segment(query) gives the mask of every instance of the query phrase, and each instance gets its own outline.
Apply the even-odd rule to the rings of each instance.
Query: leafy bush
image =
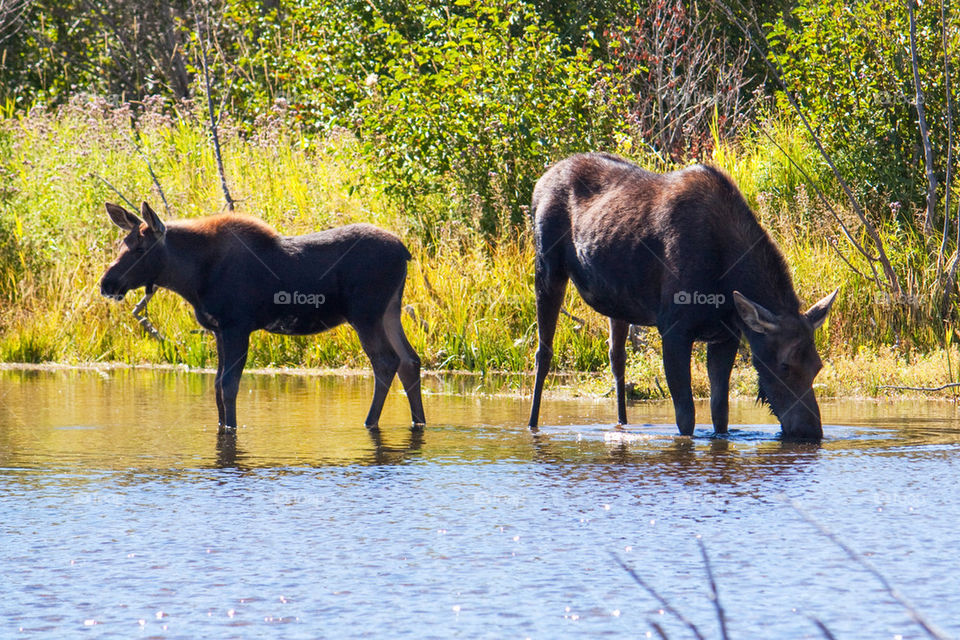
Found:
[[[915,89],[910,54],[908,14],[904,4],[872,0],[850,4],[803,0],[771,25],[767,38],[775,59],[784,70],[784,78],[834,157],[843,175],[877,212],[891,211],[886,205],[892,200],[922,208],[925,195],[924,159],[916,122]],[[945,171],[946,107],[938,3],[924,3],[918,11],[918,43],[921,79],[941,185]],[[902,208],[907,224],[912,224],[910,207]],[[955,60],[957,42],[950,43]]]
[[[618,125],[617,108],[601,72],[607,64],[591,56],[586,48],[571,49],[549,23],[541,24],[531,7],[517,0],[503,0],[493,4],[472,0],[459,0],[457,12],[438,6],[416,5],[409,14],[421,21],[417,29],[380,18],[374,28],[395,53],[376,74],[368,76],[366,98],[359,104],[360,134],[391,179],[391,192],[404,198],[437,188],[452,178],[454,182],[454,203],[464,210],[473,209],[480,228],[489,233],[504,225],[521,223],[534,183],[549,162],[576,151],[610,147],[611,134]]]

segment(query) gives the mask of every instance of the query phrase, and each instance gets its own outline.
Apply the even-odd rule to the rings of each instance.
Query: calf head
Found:
[[[165,241],[166,227],[145,201],[141,208],[141,218],[120,206],[108,203],[104,206],[113,223],[128,232],[122,241],[117,256],[103,275],[100,286],[102,295],[117,300],[122,300],[127,291],[144,286],[150,291],[154,283],[166,266],[167,256]]]
[[[813,381],[823,365],[814,344],[814,331],[823,324],[837,294],[836,290],[802,313],[777,315],[735,291],[733,295],[736,310],[747,329],[746,333],[753,355],[753,363],[758,372],[759,400],[767,402],[781,423],[783,437],[792,440],[821,440],[823,433],[820,413],[813,389]]]

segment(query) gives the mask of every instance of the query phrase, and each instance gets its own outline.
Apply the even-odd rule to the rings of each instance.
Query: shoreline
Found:
[[[432,379],[442,384],[448,379],[472,379],[481,383],[472,390],[463,389],[458,392],[428,390],[424,392],[439,395],[477,395],[527,398],[531,395],[528,387],[532,384],[533,373],[499,370],[478,371],[425,369],[421,372],[424,380]],[[215,375],[216,369],[208,367],[193,367],[185,364],[102,362],[67,363],[57,362],[31,363],[23,362],[0,362],[0,371],[47,372],[91,372],[103,374],[116,371],[147,371]],[[835,380],[814,383],[821,400],[868,400],[881,401],[919,398],[956,403],[960,396],[960,388],[948,388],[937,391],[920,391],[912,389],[879,389],[874,393],[864,392],[863,384],[855,384],[847,391]],[[612,385],[609,371],[567,371],[551,371],[545,392],[555,398],[602,400],[610,395]],[[370,369],[289,367],[258,367],[246,369],[243,373],[261,376],[284,376],[358,378],[372,376]],[[733,372],[729,398],[738,400],[755,398],[755,391],[748,382],[755,379],[755,372],[750,365],[738,363]],[[668,401],[670,396],[652,397],[632,390],[642,387],[661,389],[659,376],[631,375],[628,369],[628,400],[635,403]],[[948,382],[931,381],[917,385],[915,376],[904,375],[905,379],[885,381],[892,386],[938,386]],[[837,369],[857,366],[856,358],[844,358],[826,363],[835,377]],[[695,384],[695,400],[709,400],[707,388]],[[693,368],[695,376],[704,364],[695,362]],[[834,392],[824,393],[826,387]],[[739,379],[742,384],[732,384]]]

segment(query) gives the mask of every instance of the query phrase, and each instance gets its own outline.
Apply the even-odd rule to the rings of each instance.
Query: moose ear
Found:
[[[117,226],[127,231],[139,228],[141,221],[136,215],[128,211],[122,207],[111,203],[105,203],[106,210],[112,222]]]
[[[832,306],[839,291],[839,287],[830,294],[826,296],[810,307],[804,314],[806,318],[815,329],[819,328],[824,322]]]
[[[736,310],[741,318],[749,329],[757,333],[766,333],[777,330],[779,326],[779,322],[775,314],[771,312],[759,304],[748,299],[737,291],[733,291],[733,296]]]
[[[160,237],[164,235],[166,230],[165,226],[158,216],[153,210],[148,203],[144,201],[141,206],[141,214],[149,229],[156,235]]]

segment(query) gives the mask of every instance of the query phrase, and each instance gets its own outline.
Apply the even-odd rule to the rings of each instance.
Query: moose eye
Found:
[[[139,245],[133,248],[133,252],[136,254],[141,254],[145,253],[145,248],[141,245]]]

